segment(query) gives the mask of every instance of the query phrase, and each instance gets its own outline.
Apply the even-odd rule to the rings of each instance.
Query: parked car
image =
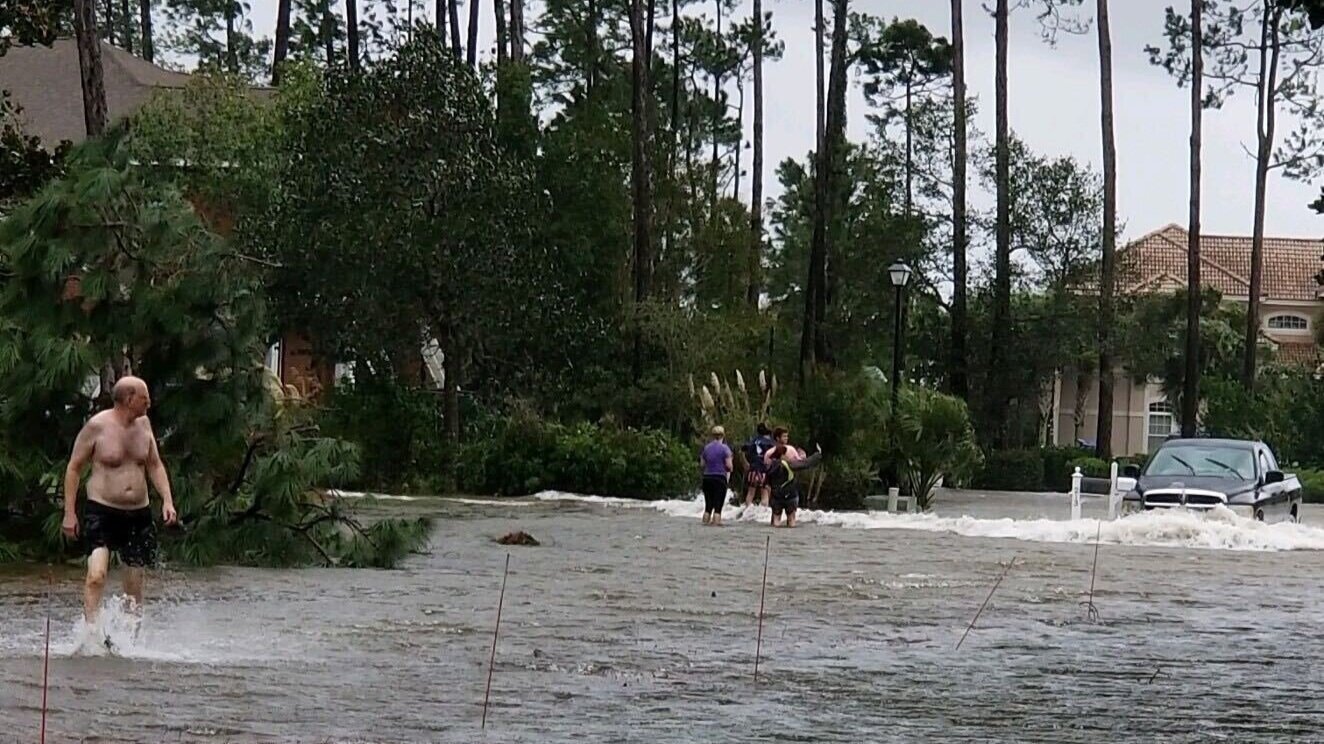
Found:
[[[1224,506],[1241,516],[1265,522],[1298,521],[1301,513],[1302,488],[1297,476],[1282,472],[1271,449],[1264,443],[1229,439],[1172,439],[1161,445],[1142,471],[1134,466],[1128,466],[1124,475],[1135,480],[1134,486],[1123,498],[1123,513],[1182,507],[1192,510],[1202,511]]]

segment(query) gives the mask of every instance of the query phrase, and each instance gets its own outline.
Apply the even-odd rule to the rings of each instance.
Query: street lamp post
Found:
[[[890,279],[895,291],[895,300],[892,379],[891,402],[892,414],[895,419],[897,409],[903,366],[903,348],[902,339],[905,327],[904,318],[905,305],[903,299],[903,292],[912,272],[910,268],[904,263],[897,261],[888,268]]]

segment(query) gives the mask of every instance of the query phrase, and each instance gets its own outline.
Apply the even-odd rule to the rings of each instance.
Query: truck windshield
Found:
[[[1145,470],[1146,476],[1186,476],[1232,478],[1244,481],[1253,481],[1255,471],[1252,450],[1225,445],[1181,444],[1161,448]]]

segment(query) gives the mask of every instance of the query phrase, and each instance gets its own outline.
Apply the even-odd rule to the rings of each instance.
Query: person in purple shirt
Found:
[[[733,463],[733,454],[728,445],[724,442],[725,432],[723,427],[719,425],[711,429],[711,441],[702,449],[699,460],[702,476],[702,489],[705,501],[703,520],[704,525],[720,526],[722,509],[727,496],[728,482]]]

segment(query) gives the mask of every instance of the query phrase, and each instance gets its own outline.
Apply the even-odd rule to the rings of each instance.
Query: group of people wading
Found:
[[[794,527],[800,500],[799,482],[795,473],[818,465],[822,456],[821,446],[811,457],[789,443],[789,430],[782,426],[770,431],[765,423],[758,423],[755,436],[740,446],[744,461],[744,508],[751,507],[757,494],[763,506],[772,507],[771,526],[779,527],[784,513],[786,527]],[[732,449],[727,445],[725,429],[718,425],[711,428],[709,442],[702,448],[699,459],[704,500],[703,525],[720,526],[735,458]]]

